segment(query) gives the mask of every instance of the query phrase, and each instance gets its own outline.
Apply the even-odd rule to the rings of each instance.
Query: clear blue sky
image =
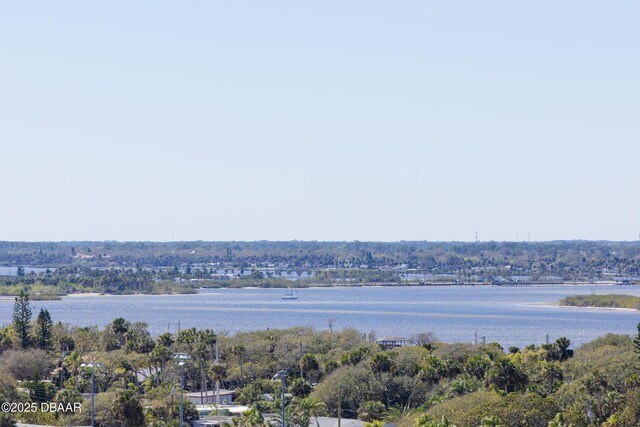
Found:
[[[480,240],[637,239],[640,232],[640,51],[640,3],[589,1],[473,1],[173,2],[157,1],[3,2],[0,11],[0,104],[1,178],[0,240],[473,240],[478,230]]]

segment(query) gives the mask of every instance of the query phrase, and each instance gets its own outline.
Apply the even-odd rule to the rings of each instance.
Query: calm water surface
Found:
[[[47,308],[54,320],[73,325],[96,325],[102,327],[117,317],[147,322],[153,334],[177,330],[179,321],[181,327],[210,328],[231,333],[270,328],[284,328],[294,326],[308,326],[326,330],[331,320],[337,329],[353,327],[363,332],[375,331],[378,336],[391,335],[409,336],[418,332],[433,331],[440,340],[451,342],[471,342],[475,331],[489,342],[496,341],[505,346],[544,342],[547,333],[553,339],[564,335],[579,345],[609,332],[633,335],[640,318],[640,311],[569,308],[549,305],[568,295],[618,293],[640,296],[640,286],[584,286],[512,288],[448,286],[444,287],[392,287],[316,288],[297,290],[299,300],[282,300],[285,289],[239,289],[203,290],[197,295],[136,296],[115,296],[65,297],[60,301],[32,301],[34,317],[41,308]],[[0,300],[0,324],[10,324],[13,300]]]

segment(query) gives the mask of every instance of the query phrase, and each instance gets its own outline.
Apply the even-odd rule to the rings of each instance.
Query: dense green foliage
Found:
[[[564,298],[560,301],[560,305],[584,307],[597,307],[620,308],[624,308],[640,310],[640,297],[625,295],[609,294],[607,295],[583,295],[571,296]]]
[[[69,267],[46,272],[39,274],[29,274],[22,276],[8,276],[0,277],[0,295],[18,295],[26,290],[34,300],[58,299],[62,295],[78,292],[92,292],[112,294],[128,294],[133,293],[144,294],[195,293],[194,284],[184,281],[176,282],[177,275],[167,272],[155,272],[141,269],[137,271],[130,269],[105,269]]]

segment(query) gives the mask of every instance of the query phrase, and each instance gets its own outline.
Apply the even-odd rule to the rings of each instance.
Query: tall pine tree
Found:
[[[38,317],[36,321],[36,335],[37,343],[38,347],[44,350],[48,349],[51,346],[53,334],[53,324],[49,312],[45,309],[41,309],[39,313]]]
[[[23,289],[15,299],[13,314],[13,327],[20,340],[22,348],[27,348],[29,345],[29,333],[31,326],[30,324],[32,313],[30,306],[28,293],[25,293]]]

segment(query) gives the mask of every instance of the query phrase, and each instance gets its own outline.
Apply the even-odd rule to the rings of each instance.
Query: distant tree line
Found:
[[[180,267],[204,264],[243,269],[271,266],[292,269],[377,269],[404,268],[436,273],[491,272],[496,275],[515,274],[527,274],[536,276],[553,275],[571,279],[590,278],[597,279],[612,274],[637,277],[640,273],[640,242],[572,241],[531,242],[483,242],[471,243],[449,242],[304,242],[300,241],[284,242],[208,242],[0,242],[0,265],[13,266],[128,268],[142,267],[150,269]]]

